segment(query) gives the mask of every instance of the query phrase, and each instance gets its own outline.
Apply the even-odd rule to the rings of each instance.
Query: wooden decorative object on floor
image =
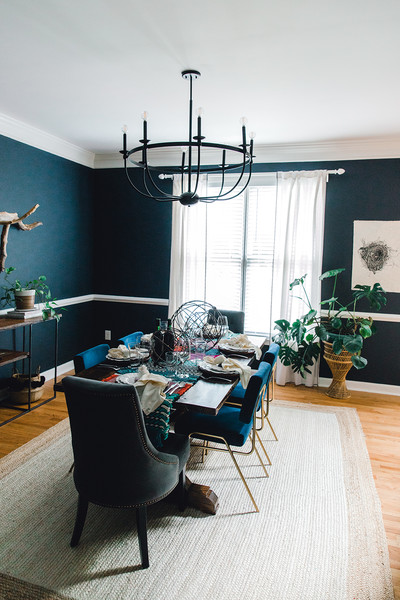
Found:
[[[188,505],[197,508],[197,509],[210,514],[216,514],[219,506],[219,499],[210,487],[206,485],[196,484],[191,482],[187,476],[186,478],[186,486]]]
[[[331,384],[327,391],[325,392],[328,396],[341,399],[350,397],[350,394],[346,386],[346,377],[353,364],[351,360],[351,354],[343,349],[339,355],[335,354],[332,349],[332,343],[327,342],[323,342],[324,348],[324,357],[331,371],[333,379]]]

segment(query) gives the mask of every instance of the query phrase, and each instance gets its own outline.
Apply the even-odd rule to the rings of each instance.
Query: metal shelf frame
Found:
[[[40,323],[44,323],[42,317],[35,317],[35,318],[23,320],[22,319],[0,318],[0,332],[8,330],[13,330],[13,350],[8,350],[4,349],[0,350],[0,367],[22,360],[28,360],[28,375],[29,379],[28,396],[28,403],[22,407],[18,405],[8,405],[0,403],[0,407],[8,408],[14,410],[19,411],[19,413],[1,422],[0,427],[30,412],[52,400],[56,397],[57,368],[58,358],[58,319],[51,318],[47,321],[53,321],[55,326],[54,337],[54,376],[53,395],[49,398],[32,406],[31,397],[32,356],[33,325]],[[22,337],[22,351],[16,351],[16,330],[23,326]],[[28,337],[28,349],[25,351],[26,341],[26,337]]]

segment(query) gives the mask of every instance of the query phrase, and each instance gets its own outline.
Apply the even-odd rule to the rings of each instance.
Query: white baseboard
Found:
[[[57,366],[57,378],[61,375],[65,374],[65,373],[74,369],[74,364],[72,360]],[[42,374],[46,379],[46,381],[53,379],[55,374],[55,369],[53,368],[43,372]]]
[[[365,392],[376,394],[380,394],[400,396],[400,386],[367,382],[356,381],[348,380],[346,378],[346,385],[349,390]],[[331,383],[332,379],[320,377],[319,380],[319,387],[328,387]]]

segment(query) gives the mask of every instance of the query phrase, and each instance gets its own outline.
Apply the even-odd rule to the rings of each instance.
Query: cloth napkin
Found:
[[[153,333],[149,333],[147,334],[143,334],[141,337],[141,342],[145,342],[149,343],[151,341]]]
[[[147,415],[153,412],[163,403],[166,398],[165,394],[163,391],[169,381],[166,377],[149,372],[146,366],[143,365],[138,368],[139,379],[133,384],[136,388],[141,404],[143,412]]]
[[[124,358],[128,358],[131,356],[131,352],[129,348],[124,345],[120,344],[117,348],[110,348],[108,352],[109,356],[113,358],[117,358],[119,359]]]
[[[252,343],[245,334],[240,334],[236,336],[228,339],[226,338],[220,340],[220,344],[225,344],[238,349],[239,352],[241,348],[242,349],[254,349],[256,358],[258,361],[261,357],[262,352],[260,347]]]
[[[240,382],[243,388],[246,389],[250,378],[253,372],[251,368],[247,365],[243,365],[239,360],[232,358],[226,357],[222,355],[218,355],[214,357],[210,356],[206,356],[204,360],[208,363],[212,365],[220,365],[222,370],[228,371],[234,369],[237,371],[240,377]]]

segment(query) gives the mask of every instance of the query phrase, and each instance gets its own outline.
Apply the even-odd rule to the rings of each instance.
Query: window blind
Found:
[[[206,248],[206,300],[221,309],[240,310],[245,311],[245,332],[269,334],[271,299],[271,288],[274,246],[274,233],[276,194],[276,183],[275,174],[263,175],[252,178],[253,183],[237,198],[224,202],[217,202],[207,205]],[[208,183],[210,187],[218,187],[218,179],[209,176]]]

